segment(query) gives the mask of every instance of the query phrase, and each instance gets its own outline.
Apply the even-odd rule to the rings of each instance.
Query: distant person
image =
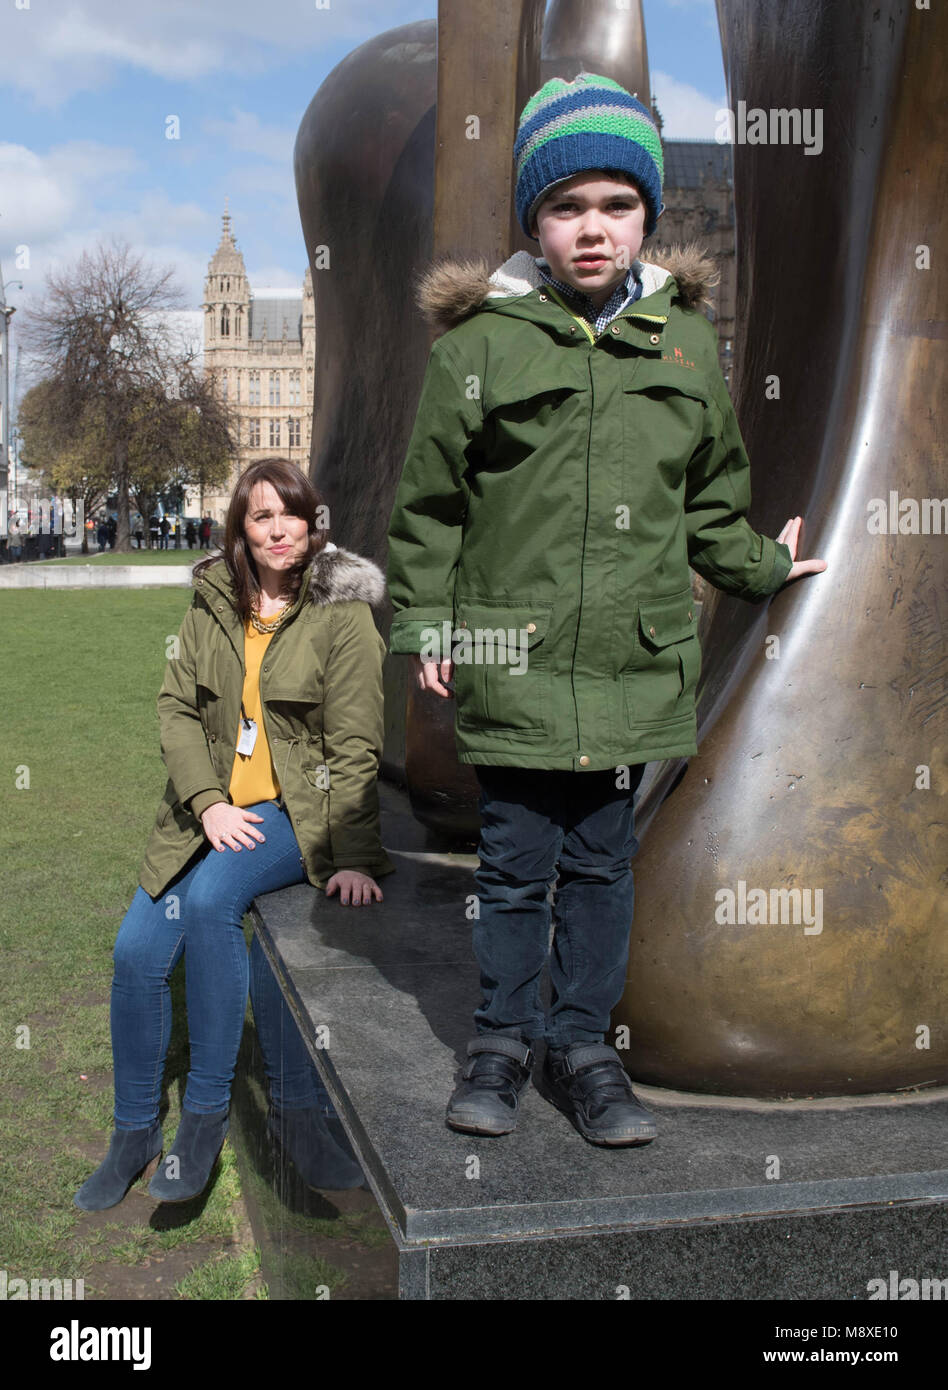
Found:
[[[362,1185],[360,1165],[338,1145],[322,1115],[317,1074],[255,935],[248,960],[241,919],[256,896],[308,880],[347,907],[382,901],[376,877],[395,871],[380,841],[377,776],[383,736],[382,641],[370,610],[385,599],[384,577],[374,562],[330,544],[317,523],[321,499],[304,473],[282,458],[251,464],[238,481],[227,514],[223,554],[200,561],[194,568],[195,590],[158,698],[161,746],[170,777],[145,853],[139,884],[115,943],[111,1014],[115,1085],[115,1127],[107,1158],[74,1197],[79,1208],[98,1211],[120,1202],[134,1179],[157,1163],[164,1142],[159,1117],[165,1061],[171,1034],[170,974],[185,954],[190,1064],[180,1123],[168,1163],[151,1181],[150,1192],[163,1201],[187,1201],[205,1188],[228,1129],[230,1098],[249,989],[271,1094],[269,1125],[310,1185],[336,1189]],[[212,670],[217,698],[207,701],[203,681]],[[313,781],[324,767],[331,797]]]
[[[156,514],[151,516],[149,523],[149,549],[157,549],[160,535],[159,526],[159,520]]]
[[[185,532],[186,548],[190,550],[196,548],[197,534],[193,521],[188,520]]]
[[[182,531],[180,517],[176,519],[174,530],[174,550],[180,550],[181,546]]]
[[[16,563],[21,560],[23,549],[23,538],[24,526],[18,517],[14,517],[10,526],[9,543],[9,550],[12,562]]]
[[[136,541],[136,548],[140,549],[144,548],[144,535],[140,525],[134,533]]]
[[[100,554],[104,552],[108,544],[109,534],[108,527],[105,517],[100,519],[97,530],[97,537],[98,549]]]
[[[162,515],[159,525],[160,540],[159,545],[160,549],[164,550],[168,550],[168,537],[171,530],[171,525],[167,515]]]
[[[61,554],[63,508],[59,498],[54,496],[50,502],[49,527],[47,545],[47,556],[57,558]]]
[[[211,526],[211,519],[209,514],[205,514],[200,523],[200,545],[202,549],[210,550]]]
[[[117,534],[117,518],[110,515],[107,520],[108,543],[111,550],[115,549]]]

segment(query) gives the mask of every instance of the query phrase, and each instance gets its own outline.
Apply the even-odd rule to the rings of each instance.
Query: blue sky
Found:
[[[200,305],[207,262],[218,241],[225,194],[229,196],[233,227],[253,286],[299,286],[306,262],[295,197],[291,155],[299,121],[321,80],[354,47],[391,27],[436,15],[436,0],[259,0],[4,0],[0,22],[0,257],[5,282],[23,280],[23,290],[8,288],[7,301],[22,306],[42,291],[44,274],[113,236],[128,240],[158,266],[172,265],[191,306]],[[665,135],[713,139],[715,110],[727,104],[714,0],[644,0],[652,85],[666,124]],[[173,115],[180,120],[180,140],[165,139],[166,119]],[[16,267],[17,247],[28,247],[29,266]]]

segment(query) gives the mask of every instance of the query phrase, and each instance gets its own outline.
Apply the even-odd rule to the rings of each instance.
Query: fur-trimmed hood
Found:
[[[309,568],[310,579],[307,597],[314,605],[360,600],[376,607],[383,602],[386,592],[385,578],[380,568],[372,561],[351,551],[328,542],[313,559]],[[232,592],[231,580],[224,564],[210,567],[204,574],[205,581],[230,596]]]
[[[386,591],[385,578],[381,570],[374,562],[354,552],[328,542],[314,559],[310,567],[309,600],[315,604],[362,600],[374,607],[383,603]]]
[[[523,296],[545,284],[534,257],[528,251],[519,251],[492,273],[485,261],[445,259],[429,269],[417,282],[417,301],[426,318],[439,335],[454,327],[481,307],[488,299]],[[657,291],[673,276],[677,287],[675,298],[685,308],[696,308],[708,299],[708,291],[719,279],[714,263],[696,243],[655,250],[651,262],[634,262],[643,281],[643,298]]]

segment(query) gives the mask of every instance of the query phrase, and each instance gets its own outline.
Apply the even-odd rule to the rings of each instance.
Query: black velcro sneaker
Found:
[[[582,1136],[592,1143],[608,1146],[631,1146],[648,1144],[657,1136],[655,1117],[636,1097],[630,1080],[616,1052],[606,1044],[578,1042],[561,1049],[549,1048],[543,1065],[541,1090],[548,1100],[569,1117]]]
[[[446,1115],[447,1125],[462,1132],[493,1136],[509,1133],[515,1128],[518,1115],[519,1095],[530,1078],[534,1056],[529,1045],[515,1038],[501,1034],[479,1036],[467,1045],[468,1060],[461,1072],[461,1079],[448,1104]]]

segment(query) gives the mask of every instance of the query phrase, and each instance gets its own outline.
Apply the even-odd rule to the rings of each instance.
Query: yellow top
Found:
[[[263,801],[276,800],[281,793],[263,723],[259,684],[261,662],[274,633],[260,633],[248,618],[245,622],[245,663],[246,671],[243,689],[243,705],[245,714],[257,724],[257,738],[251,755],[235,754],[229,789],[234,806],[246,807]],[[241,732],[238,726],[238,741]]]

